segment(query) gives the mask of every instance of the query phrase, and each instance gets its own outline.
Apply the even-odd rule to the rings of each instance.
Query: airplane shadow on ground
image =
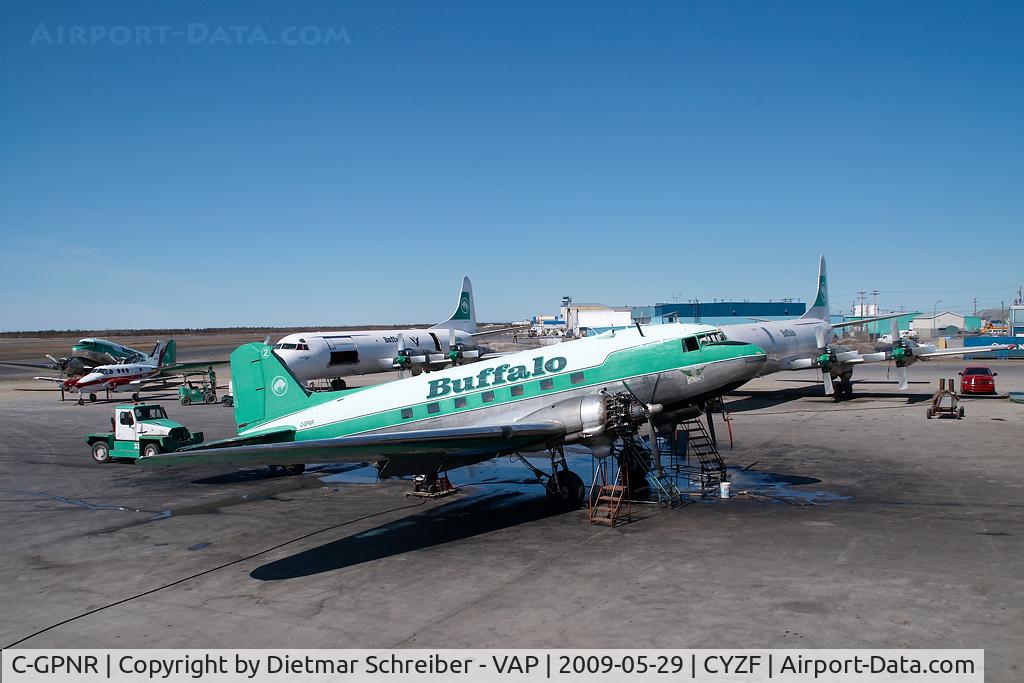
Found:
[[[736,391],[727,395],[726,407],[729,412],[735,413],[782,405],[805,398],[817,398],[824,406],[834,403],[833,399],[824,395],[820,382],[815,382],[804,386],[768,391]],[[932,393],[900,393],[864,391],[857,389],[868,382],[854,382],[854,392],[852,398],[843,399],[840,403],[855,405],[859,399],[886,399],[899,398],[906,399],[906,404],[911,405],[931,401]],[[917,384],[928,384],[926,381]]]
[[[282,580],[314,575],[463,539],[493,531],[535,521],[564,513],[548,503],[545,497],[534,492],[505,490],[491,494],[477,495],[397,520],[257,567],[249,574],[252,578],[264,581]]]

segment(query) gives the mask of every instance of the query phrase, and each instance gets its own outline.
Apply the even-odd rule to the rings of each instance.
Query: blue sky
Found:
[[[813,297],[818,253],[829,258],[833,310],[848,306],[858,290],[880,289],[882,305],[962,310],[1008,302],[1024,277],[1024,3],[948,2],[577,2],[75,2],[5,2],[0,32],[0,227],[4,235],[0,329],[271,325],[435,321],[448,316],[462,274],[472,276],[481,319],[507,320],[555,310],[561,295],[619,305],[680,299]],[[72,46],[67,35],[76,25],[106,34]],[[139,27],[163,27],[147,46],[138,36]]]

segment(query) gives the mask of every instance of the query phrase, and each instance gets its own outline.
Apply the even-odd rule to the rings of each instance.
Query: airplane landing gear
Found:
[[[549,451],[551,459],[551,475],[536,467],[520,454],[516,454],[519,460],[534,473],[540,483],[542,482],[549,502],[561,508],[572,510],[578,509],[585,497],[585,486],[583,481],[578,475],[571,471],[565,459],[564,450],[561,445]]]
[[[90,393],[89,396],[89,401],[92,402],[96,402],[97,400],[97,395],[94,393]]]
[[[340,391],[346,389],[346,383],[344,379],[339,378],[335,378],[330,381],[330,387],[332,391]]]

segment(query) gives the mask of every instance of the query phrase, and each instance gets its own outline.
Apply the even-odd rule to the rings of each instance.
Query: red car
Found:
[[[996,394],[994,378],[997,374],[992,372],[989,367],[977,366],[964,368],[966,369],[958,374],[961,376],[960,387],[960,394]]]

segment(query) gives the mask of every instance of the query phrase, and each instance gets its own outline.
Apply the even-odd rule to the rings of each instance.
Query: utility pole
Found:
[[[873,299],[873,304],[874,310],[872,314],[874,316],[878,316],[878,309],[877,298],[880,290],[875,289],[872,291]]]
[[[974,315],[977,316],[977,304],[978,300],[976,297],[973,299],[974,309]]]
[[[860,304],[860,308],[859,313],[860,317],[866,317],[864,310],[864,304],[867,292],[865,291],[858,291],[859,298]]]

